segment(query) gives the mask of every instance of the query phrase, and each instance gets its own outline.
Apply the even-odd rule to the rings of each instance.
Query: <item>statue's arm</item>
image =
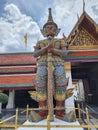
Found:
[[[50,48],[50,50],[49,51],[54,54],[61,56],[67,55],[68,52],[66,48],[66,44],[65,44],[64,40],[58,40],[56,44],[56,47]]]
[[[61,55],[62,56],[67,55],[67,51],[65,46],[64,46],[60,49],[55,49],[54,47],[53,52],[53,54]]]
[[[51,45],[52,44],[49,45],[44,46],[46,45],[42,42],[38,42],[36,46],[34,48],[34,52],[33,53],[34,57],[38,57],[46,53],[47,53],[49,47],[50,49]]]
[[[36,48],[35,46],[34,54],[33,52],[34,57],[39,57],[39,56],[44,54],[45,52],[46,54],[46,47],[40,48]]]

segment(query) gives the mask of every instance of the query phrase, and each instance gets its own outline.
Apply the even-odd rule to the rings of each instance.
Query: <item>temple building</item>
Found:
[[[84,11],[81,16],[78,20],[71,32],[67,38],[64,36],[63,38],[67,44],[68,55],[63,57],[63,58],[65,62],[66,76],[70,77],[69,78],[69,87],[72,87],[77,86],[79,98],[80,98],[86,102],[98,106],[98,102],[96,99],[98,96],[98,45],[98,26],[88,14]],[[35,90],[33,83],[34,78],[35,79],[37,67],[36,66],[37,61],[38,60],[33,57],[33,52],[31,53],[1,53],[0,56],[0,90],[1,90],[9,95],[9,99],[7,104],[6,107],[8,108],[21,107],[19,108],[24,107],[28,104],[31,106],[33,106],[37,105],[35,101],[32,100],[28,92],[28,91],[33,90]]]

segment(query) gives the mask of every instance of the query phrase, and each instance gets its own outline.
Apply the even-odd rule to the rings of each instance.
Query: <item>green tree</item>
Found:
[[[0,93],[0,115],[2,115],[2,104],[3,104],[7,103],[8,99],[8,96],[6,94],[2,93]]]

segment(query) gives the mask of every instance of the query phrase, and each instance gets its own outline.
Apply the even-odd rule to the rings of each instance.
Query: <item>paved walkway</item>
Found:
[[[97,120],[98,118],[98,106],[87,104],[89,105],[87,105],[89,110],[89,114],[90,114],[96,118]]]
[[[0,120],[3,120],[8,118],[16,114],[16,109],[3,109],[2,112],[3,115],[1,119]],[[20,123],[24,123],[24,122],[26,118],[26,114],[25,111],[22,115],[21,112],[24,110],[22,109],[17,110],[19,111],[18,114],[18,122]],[[14,123],[15,122],[15,118],[11,119],[8,121],[6,122],[9,123]]]

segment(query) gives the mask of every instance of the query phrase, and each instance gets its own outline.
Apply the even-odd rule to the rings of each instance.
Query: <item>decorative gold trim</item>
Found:
[[[94,49],[98,49],[98,45],[90,45],[92,46],[88,45],[90,46],[70,46],[69,45],[68,50],[85,50]]]
[[[71,62],[66,62],[64,64],[66,72],[67,71],[71,71]]]
[[[85,28],[82,27],[78,34],[77,34],[71,42],[71,45],[70,43],[69,47],[72,46],[85,46],[83,47],[88,46],[93,46],[98,45],[98,41],[95,39],[94,38],[91,34],[86,31]]]
[[[73,35],[74,37],[75,30],[79,31],[78,27],[80,23],[81,23],[85,16],[93,25],[94,23],[95,29],[96,27],[96,32],[98,32],[98,26],[92,18],[84,11],[80,17],[72,30],[66,40],[66,41],[70,46],[70,41],[74,40],[73,39]]]

